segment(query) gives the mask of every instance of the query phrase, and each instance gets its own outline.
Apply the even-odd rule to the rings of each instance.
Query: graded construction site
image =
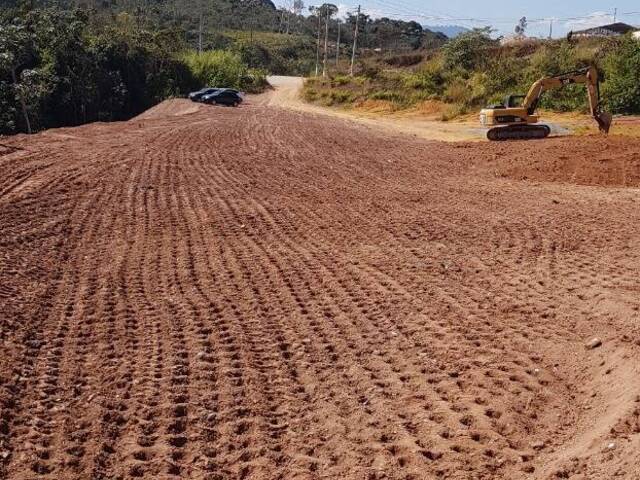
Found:
[[[402,479],[640,479],[640,177],[640,140],[593,136],[504,143],[446,143],[414,138],[343,119],[274,107],[254,98],[238,109],[199,106],[180,100],[168,102],[129,122],[92,125],[0,139],[0,479]]]

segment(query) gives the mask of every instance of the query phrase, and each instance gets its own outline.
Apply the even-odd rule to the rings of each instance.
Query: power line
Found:
[[[423,9],[419,10],[396,3],[392,0],[370,0],[370,2],[381,8],[372,8],[371,11],[379,15],[394,17],[405,19],[418,18],[433,21],[460,22],[481,23],[508,24],[517,22],[520,17],[466,17],[462,15],[452,15],[430,9]],[[599,17],[599,15],[589,14],[571,16],[561,17],[553,17],[553,21],[561,22],[585,20]],[[548,17],[532,18],[526,17],[530,23],[547,23],[551,19]],[[640,12],[618,12],[614,17],[625,16],[639,16]]]

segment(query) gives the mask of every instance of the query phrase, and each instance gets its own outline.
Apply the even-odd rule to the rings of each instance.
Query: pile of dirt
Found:
[[[148,120],[161,118],[165,118],[171,116],[180,116],[198,113],[204,106],[203,104],[196,103],[186,99],[170,99],[164,101],[141,114],[133,120]]]
[[[490,171],[498,176],[524,180],[571,183],[585,185],[639,187],[640,183],[640,139],[632,139],[624,137],[593,135],[580,137],[551,138],[544,141],[519,141],[487,144],[485,148],[488,155],[480,157]]]
[[[640,479],[639,369],[640,339],[640,217],[636,191],[508,181],[487,174],[486,165],[525,169],[527,163],[558,166],[545,180],[570,179],[567,154],[574,158],[630,158],[637,145],[616,139],[565,139],[515,144],[448,144],[392,135],[339,119],[247,103],[238,108],[197,108],[186,101],[169,101],[148,113],[149,121],[93,125],[7,139],[0,164],[0,478],[52,480],[94,479],[388,479]]]

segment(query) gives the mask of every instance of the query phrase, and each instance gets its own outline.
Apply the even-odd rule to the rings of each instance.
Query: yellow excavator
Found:
[[[600,102],[598,73],[595,67],[587,68],[555,76],[542,78],[533,84],[526,95],[510,95],[506,97],[504,104],[490,106],[482,110],[480,114],[480,121],[483,126],[490,127],[487,133],[487,138],[493,141],[515,139],[538,139],[545,138],[551,133],[551,129],[546,125],[538,125],[539,118],[536,113],[540,98],[545,91],[571,84],[586,84],[591,114],[598,124],[600,131],[607,134],[611,126],[612,118],[610,114],[603,111]]]

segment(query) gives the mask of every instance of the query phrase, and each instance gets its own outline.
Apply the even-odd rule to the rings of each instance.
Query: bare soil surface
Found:
[[[269,106],[264,96],[237,109],[201,106],[174,99],[129,122],[90,125],[0,140],[0,479],[77,479],[583,479],[640,479],[640,278],[640,141],[613,137],[560,138],[534,142],[440,144],[336,118]],[[584,346],[597,336],[602,345]]]
[[[304,80],[300,77],[273,76],[268,78],[273,90],[257,98],[257,102],[273,106],[280,106],[292,110],[347,119],[393,133],[400,133],[426,139],[451,142],[470,141],[486,141],[487,128],[480,127],[478,111],[459,116],[447,122],[441,120],[446,104],[429,101],[406,110],[394,111],[390,102],[376,101],[369,101],[360,106],[342,107],[326,107],[306,102],[300,97]],[[551,137],[557,137],[598,134],[597,124],[590,115],[573,112],[562,113],[546,111],[540,111],[541,123],[548,125],[551,129]],[[612,135],[640,138],[640,117],[629,116],[621,117],[615,116],[611,131]]]
[[[349,120],[391,133],[400,133],[426,139],[442,141],[486,141],[486,130],[480,128],[477,115],[465,122],[444,122],[436,120],[435,116],[416,115],[411,113],[393,114],[386,112],[367,111],[363,110],[339,108],[330,108],[308,103],[302,100],[300,96],[304,81],[302,77],[270,76],[269,81],[274,89],[256,98],[257,103],[286,108],[295,111],[334,117]]]

